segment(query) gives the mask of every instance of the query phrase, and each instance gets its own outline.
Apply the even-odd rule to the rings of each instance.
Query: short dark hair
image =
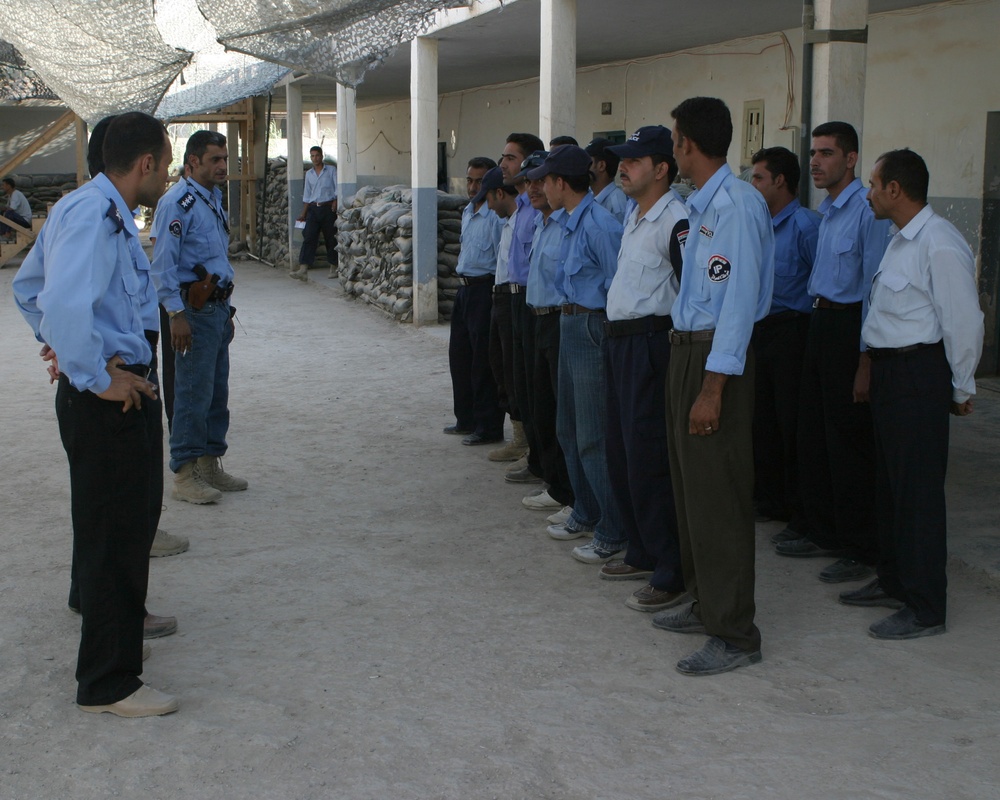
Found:
[[[184,157],[184,163],[187,163],[190,156],[193,156],[199,160],[203,157],[209,146],[226,147],[226,137],[222,134],[217,132],[206,130],[200,130],[193,133],[187,142]]]
[[[889,151],[882,154],[876,162],[883,187],[893,181],[897,182],[903,192],[909,199],[926,204],[929,184],[929,172],[925,162],[921,156],[908,148]]]
[[[764,163],[765,167],[773,179],[780,175],[784,176],[786,185],[789,191],[794,195],[798,195],[801,170],[797,156],[786,148],[778,146],[758,150],[752,157],[752,164]]]
[[[492,191],[513,196],[518,194],[517,188],[511,184],[503,184],[496,189],[488,190]]]
[[[684,101],[670,112],[680,135],[691,139],[703,155],[709,158],[726,158],[732,139],[733,129],[731,115],[728,108],[720,98],[694,97]]]
[[[563,175],[555,173],[550,173],[555,178],[562,178],[572,191],[578,194],[584,194],[590,189],[591,179],[591,172],[581,175]]]
[[[614,145],[611,140],[603,138],[593,140],[585,151],[596,160],[605,162],[608,173],[613,178],[617,173],[620,162],[620,157],[606,148]]]
[[[506,143],[512,143],[518,146],[522,150],[523,158],[527,158],[527,156],[536,151],[543,151],[546,149],[540,138],[530,133],[511,133],[506,139]]]
[[[673,184],[677,177],[679,170],[676,162],[672,155],[662,154],[655,153],[650,156],[654,167],[661,163],[668,163],[668,184]]]
[[[102,150],[104,172],[109,175],[123,175],[129,172],[138,159],[147,154],[152,154],[157,167],[164,155],[169,139],[164,124],[145,112],[129,112],[114,117],[110,122],[104,135]]]
[[[92,179],[98,174],[104,172],[105,168],[103,153],[103,146],[108,127],[117,115],[111,115],[103,119],[95,125],[91,133],[88,145],[88,152],[87,156],[88,170]]]
[[[315,145],[309,148],[310,155],[311,153],[317,151],[323,154],[323,150],[320,146],[316,145]]]
[[[578,146],[578,142],[574,137],[567,135],[561,135],[553,138],[549,143],[550,149],[560,146],[567,145],[571,145]]]
[[[830,136],[834,138],[837,145],[845,155],[853,152],[858,153],[860,147],[858,134],[854,126],[849,123],[841,121],[832,121],[818,125],[812,132],[812,137],[825,136]]]
[[[4,177],[1,182],[13,188],[16,188],[16,183],[12,178],[8,177]]]
[[[482,156],[477,156],[470,159],[467,165],[467,168],[480,169],[486,169],[488,170],[497,167],[497,163],[488,157]]]

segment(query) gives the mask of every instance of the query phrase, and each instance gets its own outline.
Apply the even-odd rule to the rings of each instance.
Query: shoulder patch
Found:
[[[731,271],[731,265],[728,259],[721,255],[715,254],[709,259],[708,268],[708,277],[713,282],[719,283],[727,280]]]
[[[112,200],[106,216],[112,221],[115,229],[115,233],[120,233],[124,228],[125,223],[121,215],[115,202]]]
[[[707,226],[703,225],[700,228],[700,234],[705,236],[710,239],[714,237],[714,231],[710,229]]]
[[[174,236],[179,238],[181,234],[182,230],[180,219],[176,219],[171,221],[168,227],[170,234]]]
[[[195,196],[190,192],[186,192],[178,201],[178,205],[185,211],[189,211],[195,201]]]

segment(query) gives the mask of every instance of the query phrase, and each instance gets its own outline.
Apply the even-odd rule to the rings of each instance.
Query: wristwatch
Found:
[[[171,320],[176,316],[184,312],[181,310],[177,310],[175,311],[168,311],[168,318]]]

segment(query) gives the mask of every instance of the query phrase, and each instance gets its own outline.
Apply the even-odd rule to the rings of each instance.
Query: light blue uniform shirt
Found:
[[[509,282],[527,286],[529,267],[529,254],[535,230],[535,220],[539,217],[541,212],[532,207],[526,191],[517,196],[517,211],[514,223],[513,234],[508,263]]]
[[[337,198],[337,169],[331,165],[325,164],[318,175],[312,166],[305,175],[303,198],[303,203],[322,202],[328,202]]]
[[[109,388],[111,380],[106,370],[106,363],[116,355],[130,365],[150,364],[152,353],[144,334],[143,295],[148,283],[148,260],[130,243],[130,239],[138,240],[138,230],[123,198],[105,175],[101,174],[57,203],[13,281],[12,288],[18,306],[40,342],[46,343],[57,353],[60,370],[76,389],[100,394]]]
[[[624,192],[613,182],[597,193],[595,197],[596,202],[610,212],[620,224],[624,224],[627,209],[628,199]]]
[[[794,199],[772,219],[775,244],[775,263],[773,296],[769,314],[787,311],[796,311],[809,314],[812,310],[813,299],[806,288],[815,258],[821,217],[818,213],[802,207],[798,199]]]
[[[889,220],[877,221],[866,199],[866,192],[860,179],[856,178],[834,200],[827,196],[820,205],[819,211],[822,216],[814,265],[808,284],[808,292],[811,297],[819,296],[837,303],[852,304],[863,300],[891,237]]]
[[[486,202],[482,202],[478,210],[474,210],[471,202],[464,207],[462,219],[461,246],[457,268],[457,274],[467,277],[478,277],[496,274],[497,259],[503,224],[499,217],[489,209]]]
[[[674,328],[679,331],[715,330],[711,351],[705,365],[705,370],[732,375],[743,375],[746,353],[754,323],[765,316],[770,308],[774,273],[774,241],[771,217],[762,195],[748,183],[739,180],[727,165],[723,165],[701,188],[688,196],[689,232],[686,242],[679,293],[671,311]]]
[[[567,301],[556,285],[559,268],[564,232],[560,221],[565,217],[565,210],[559,209],[552,212],[546,220],[542,214],[538,215],[530,256],[530,268],[527,287],[526,300],[528,305],[537,308],[558,306]]]
[[[617,258],[621,245],[623,228],[606,209],[596,203],[593,193],[588,191],[574,211],[560,219],[564,234],[557,285],[562,290],[567,302],[593,309],[606,309],[607,294],[617,269]]]
[[[229,234],[226,225],[226,216],[221,203],[222,195],[217,187],[210,192],[195,182],[182,179],[165,193],[158,203],[150,235],[156,239],[152,266],[153,278],[156,285],[159,301],[168,312],[183,310],[184,306],[180,296],[180,284],[197,281],[197,276],[192,269],[200,263],[209,274],[220,275],[219,286],[224,287],[233,281],[234,271],[228,259]]]

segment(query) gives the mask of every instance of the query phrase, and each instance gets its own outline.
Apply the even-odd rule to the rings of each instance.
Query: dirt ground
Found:
[[[0,335],[6,343],[0,371],[0,545],[0,799],[97,798],[413,799],[748,798],[943,798],[975,800],[1000,797],[1000,631],[997,583],[980,570],[952,562],[948,635],[910,642],[881,643],[866,636],[867,625],[889,611],[843,607],[815,575],[826,561],[778,558],[766,542],[778,523],[759,525],[757,598],[764,657],[762,664],[710,679],[682,677],[672,666],[704,639],[659,631],[622,601],[638,585],[605,582],[544,532],[544,515],[521,508],[523,489],[502,482],[503,467],[439,431],[452,421],[445,335],[397,325],[364,305],[347,301],[317,269],[308,287],[260,264],[238,265],[239,326],[232,352],[232,424],[226,469],[250,480],[250,489],[210,506],[195,507],[169,499],[160,526],[191,538],[190,552],[152,561],[148,605],[154,613],[178,615],[180,632],[154,642],[143,680],[180,698],[181,710],[168,717],[133,720],[79,713],[73,702],[79,619],[66,609],[70,552],[68,474],[54,419],[53,396],[34,342],[11,299],[12,268],[0,271]],[[996,515],[996,471],[984,476],[972,506]]]

